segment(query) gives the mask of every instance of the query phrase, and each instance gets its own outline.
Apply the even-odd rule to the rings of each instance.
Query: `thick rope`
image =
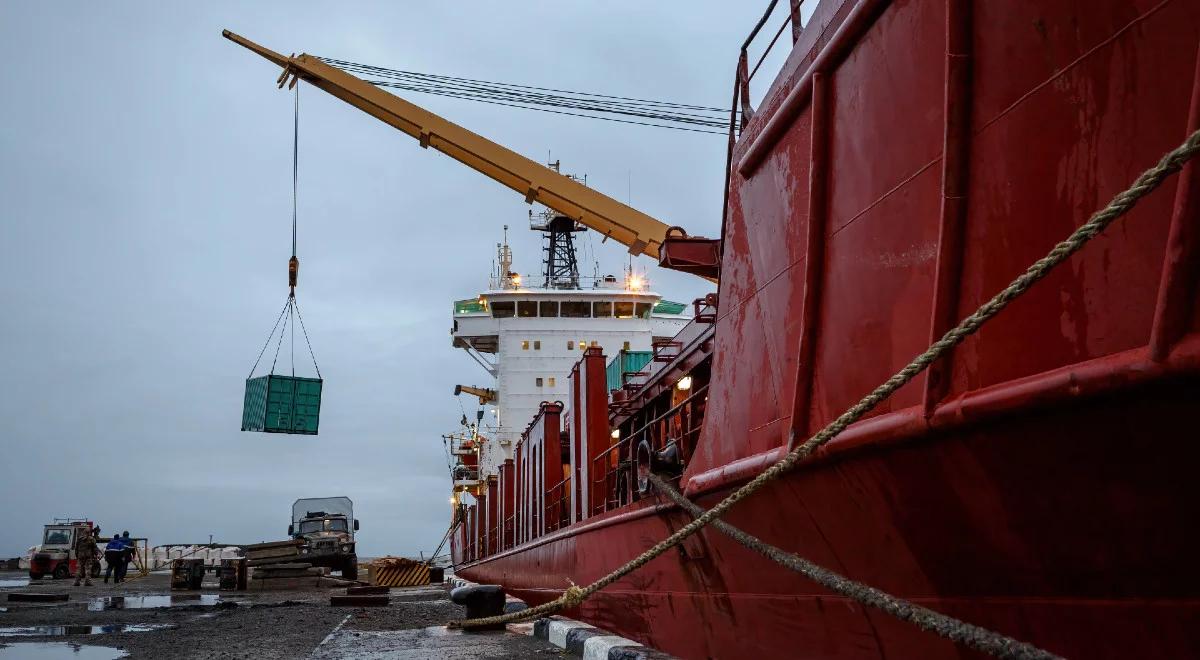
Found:
[[[571,586],[556,600],[525,610],[497,616],[449,622],[450,627],[461,628],[500,624],[530,619],[577,606],[591,595],[646,564],[721,516],[731,507],[810,456],[817,449],[839,434],[971,334],[1082,247],[1156,188],[1169,176],[1175,173],[1200,150],[1200,130],[1189,136],[1181,145],[1165,155],[1156,165],[1139,176],[1130,188],[1118,194],[1102,209],[1007,286],[894,375],[816,434],[760,474],[668,537],[620,567],[586,587]]]
[[[874,607],[901,620],[911,623],[924,630],[999,658],[1013,659],[1046,660],[1056,659],[1060,656],[1023,642],[920,606],[846,577],[797,555],[789,553],[717,518],[711,525],[741,544],[802,575],[831,591],[850,598],[864,605]],[[702,516],[706,511],[683,496],[679,491],[656,475],[652,474],[648,477],[657,489],[694,517]]]

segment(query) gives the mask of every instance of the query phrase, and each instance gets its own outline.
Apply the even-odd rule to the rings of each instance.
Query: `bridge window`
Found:
[[[538,316],[538,305],[537,301],[519,301],[517,304],[517,316],[521,318],[529,318]]]
[[[602,302],[595,302],[593,306],[593,316],[596,318],[610,318],[613,314],[612,302],[606,301]]]
[[[653,306],[649,303],[636,303],[636,315],[638,318],[649,319]]]
[[[500,301],[491,303],[492,314],[494,318],[509,318],[514,316],[515,307],[515,303],[511,301]]]
[[[626,319],[634,317],[635,306],[633,302],[614,302],[614,315],[618,318]]]
[[[540,317],[559,317],[559,301],[542,301],[539,303],[540,313]]]
[[[533,342],[533,346],[534,350],[541,350],[541,344],[540,340],[536,340]]]
[[[556,378],[554,377],[549,377],[548,379],[548,383],[549,387],[555,387],[556,385]]]
[[[522,350],[529,350],[529,346],[530,342],[528,340],[524,340],[521,342],[521,346]]]
[[[543,378],[539,377],[538,376],[535,380],[536,382],[536,386],[539,387],[543,387]]]
[[[574,350],[575,345],[575,341],[569,340],[567,342],[567,349],[570,350]]]
[[[589,318],[591,315],[591,306],[589,302],[571,301],[565,301],[561,303],[561,316],[571,318]]]

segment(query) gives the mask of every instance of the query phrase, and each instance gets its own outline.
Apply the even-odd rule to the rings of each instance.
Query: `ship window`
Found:
[[[572,318],[587,318],[591,316],[591,306],[589,302],[569,301],[565,301],[561,303],[561,316]]]
[[[538,305],[537,301],[519,301],[517,304],[517,316],[521,318],[529,318],[538,316]]]
[[[539,304],[541,317],[559,317],[559,301],[541,301]]]
[[[528,340],[524,340],[521,342],[521,346],[522,350],[529,350],[529,342]]]
[[[614,302],[614,315],[618,318],[633,318],[634,314],[634,302]]]
[[[536,381],[536,386],[538,387],[542,387],[543,385],[543,378],[539,377],[535,379]]]
[[[637,303],[637,317],[640,319],[646,319],[650,318],[650,310],[654,309],[654,306],[649,303]]]
[[[493,302],[491,306],[493,318],[511,318],[514,314],[514,302],[510,301],[504,301],[502,302]]]
[[[549,377],[548,379],[548,383],[549,387],[555,387],[556,385],[556,378],[554,377]]]
[[[580,350],[583,350],[587,348],[587,344],[586,341],[579,341],[579,346]]]
[[[533,342],[533,346],[534,350],[541,350],[541,344],[540,340],[536,340]]]
[[[575,345],[575,341],[568,340],[567,343],[567,349],[570,350],[574,350]]]
[[[630,350],[631,345],[629,341],[625,341],[624,343],[623,341],[623,350],[628,351]]]
[[[602,302],[596,302],[593,306],[593,316],[596,318],[608,318],[612,316],[612,302],[606,301]]]

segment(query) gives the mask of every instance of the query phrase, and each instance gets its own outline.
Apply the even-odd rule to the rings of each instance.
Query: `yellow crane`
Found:
[[[643,254],[659,259],[661,265],[713,279],[716,275],[718,241],[687,237],[681,228],[673,227],[475,133],[308,54],[286,57],[225,29],[223,36],[284,68],[277,81],[281,89],[286,83],[290,89],[299,78],[418,140],[422,147],[436,149],[523,195],[527,203],[537,202],[626,246],[633,255]],[[664,243],[678,243],[677,258],[673,260],[663,250]]]

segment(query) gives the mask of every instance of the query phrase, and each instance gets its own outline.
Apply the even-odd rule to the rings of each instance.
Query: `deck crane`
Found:
[[[308,54],[286,57],[225,29],[223,36],[284,68],[277,85],[292,87],[301,79],[418,140],[422,147],[436,149],[523,195],[527,203],[537,202],[626,246],[633,255],[643,254],[659,259],[661,266],[695,274],[714,281],[718,275],[720,241],[688,236],[682,229],[668,225],[494,142]]]

